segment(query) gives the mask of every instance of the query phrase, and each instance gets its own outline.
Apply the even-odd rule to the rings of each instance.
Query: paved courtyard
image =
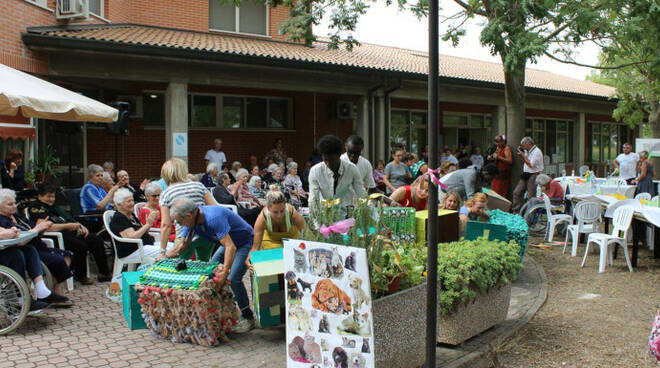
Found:
[[[0,367],[132,367],[285,367],[285,332],[283,327],[256,329],[244,335],[230,335],[230,343],[210,348],[186,344],[176,344],[153,337],[147,329],[129,331],[123,316],[121,304],[115,303],[104,296],[107,283],[90,286],[76,285],[76,289],[67,295],[76,303],[71,309],[50,309],[39,315],[28,317],[23,325],[12,334],[0,338]],[[525,268],[513,286],[511,305],[507,322],[455,348],[439,347],[437,351],[438,366],[471,366],[470,362],[482,356],[489,342],[514,331],[527,321],[545,299],[545,277],[542,270],[529,258]]]

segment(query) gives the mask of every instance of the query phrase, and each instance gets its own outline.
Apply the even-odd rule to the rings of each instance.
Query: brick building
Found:
[[[351,52],[331,49],[322,40],[309,47],[287,41],[276,29],[289,13],[282,7],[272,9],[249,2],[239,9],[210,0],[172,0],[165,2],[154,0],[85,0],[90,14],[81,19],[57,20],[56,0],[5,0],[0,3],[0,62],[36,75],[104,102],[121,100],[132,102],[130,135],[117,138],[108,135],[101,123],[80,124],[39,121],[37,129],[37,146],[53,145],[62,159],[62,173],[72,169],[71,185],[81,185],[86,164],[113,161],[136,177],[157,177],[161,163],[173,154],[173,137],[182,134],[187,138],[187,158],[192,172],[203,172],[203,156],[215,138],[222,138],[229,161],[246,161],[252,153],[262,158],[276,138],[282,138],[287,152],[301,164],[308,158],[318,137],[330,133],[343,137],[356,133],[364,137],[368,146],[364,153],[371,159],[386,159],[391,142],[404,141],[413,152],[422,150],[426,141],[426,53],[365,43]],[[587,163],[602,171],[634,132],[610,117],[616,102],[609,100],[612,88],[529,68],[526,73],[527,109],[526,133],[533,136],[550,160],[548,171],[557,172]],[[473,144],[485,148],[497,132],[506,132],[502,67],[498,64],[454,57],[440,56],[440,141],[442,145]]]

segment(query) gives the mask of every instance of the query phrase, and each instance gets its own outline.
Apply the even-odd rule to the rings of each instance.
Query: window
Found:
[[[209,28],[213,30],[253,34],[264,35],[268,35],[268,14],[266,5],[262,2],[256,3],[249,1],[243,1],[240,7],[235,7],[230,0],[221,5],[219,0],[209,0]]]
[[[532,137],[535,144],[543,151],[544,155],[550,157],[550,164],[573,162],[573,122],[568,120],[542,119],[537,118],[533,119],[526,119],[525,126],[525,135]],[[519,142],[511,142],[511,144],[516,144]]]
[[[292,100],[285,98],[228,96],[224,95],[192,94],[189,97],[189,127],[194,128],[248,129],[292,129]]]
[[[36,4],[42,7],[48,7],[47,0],[24,0],[30,3]],[[3,155],[2,157],[4,157]]]
[[[89,8],[89,12],[99,16],[102,17],[104,16],[103,5],[103,0],[88,0]]]
[[[409,152],[419,153],[423,150],[427,143],[427,117],[425,111],[397,110],[393,110],[391,114],[391,122],[390,131],[391,143],[401,143],[405,144]]]
[[[191,104],[189,126],[194,127],[216,127],[216,96],[212,95],[191,95]]]
[[[629,128],[625,125],[610,123],[589,121],[587,124],[587,139],[589,143],[587,147],[587,158],[592,163],[612,162],[622,149],[623,143],[626,143],[629,137]]]
[[[165,127],[165,96],[163,92],[147,92],[149,91],[143,93],[142,97],[143,103],[143,125],[146,127]]]

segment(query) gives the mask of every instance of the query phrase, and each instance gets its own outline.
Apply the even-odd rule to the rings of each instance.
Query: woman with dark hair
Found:
[[[55,187],[50,185],[41,185],[37,187],[37,200],[29,203],[27,208],[30,220],[35,221],[42,219],[47,219],[53,223],[49,231],[61,232],[65,244],[65,248],[73,253],[73,260],[72,264],[75,277],[81,283],[87,285],[92,284],[93,280],[87,276],[88,271],[87,266],[87,256],[89,252],[93,255],[99,270],[98,280],[101,282],[110,281],[111,275],[108,265],[105,250],[104,241],[81,224],[77,222],[65,211],[60,207],[55,204]]]
[[[406,184],[406,182],[412,178],[410,171],[403,161],[403,157],[404,151],[400,148],[393,148],[392,155],[393,160],[386,165],[384,171],[383,180],[387,188],[387,194],[390,195],[398,188]]]
[[[23,190],[25,186],[23,168],[22,163],[23,155],[20,150],[13,149],[8,151],[1,166],[1,179],[3,188],[11,189],[17,191]]]
[[[504,135],[498,135],[493,139],[497,146],[497,147],[494,153],[488,156],[488,160],[496,164],[498,168],[498,175],[493,180],[492,185],[492,189],[504,198],[509,198],[509,194],[511,174],[511,168],[513,161],[513,156],[511,148],[507,144],[506,139]]]

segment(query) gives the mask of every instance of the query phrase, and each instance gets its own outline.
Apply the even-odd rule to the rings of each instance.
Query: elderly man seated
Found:
[[[146,218],[146,222],[143,226],[134,214],[134,206],[135,204],[132,193],[127,188],[119,188],[114,195],[114,203],[117,209],[110,223],[110,229],[115,235],[126,238],[137,239],[142,239],[143,245],[143,256],[155,259],[160,255],[160,245],[154,245],[154,238],[148,233],[155,221],[160,219],[160,213],[157,211],[152,211]],[[139,252],[138,245],[134,243],[116,242],[117,253],[117,257],[122,258],[126,257],[133,258],[139,256]],[[172,245],[171,243],[167,245],[167,249],[171,249]]]
[[[559,182],[550,178],[547,174],[540,174],[536,176],[535,184],[539,187],[540,191],[539,193],[545,193],[548,197],[553,205],[561,205],[564,201],[564,192]],[[527,213],[528,213],[530,209],[539,203],[543,202],[543,197],[531,197],[528,202]]]
[[[117,183],[119,187],[128,189],[133,195],[135,202],[142,202],[147,201],[145,197],[144,192],[146,185],[150,182],[145,177],[138,188],[136,188],[130,184],[130,180],[129,175],[126,170],[121,170],[117,172]]]

